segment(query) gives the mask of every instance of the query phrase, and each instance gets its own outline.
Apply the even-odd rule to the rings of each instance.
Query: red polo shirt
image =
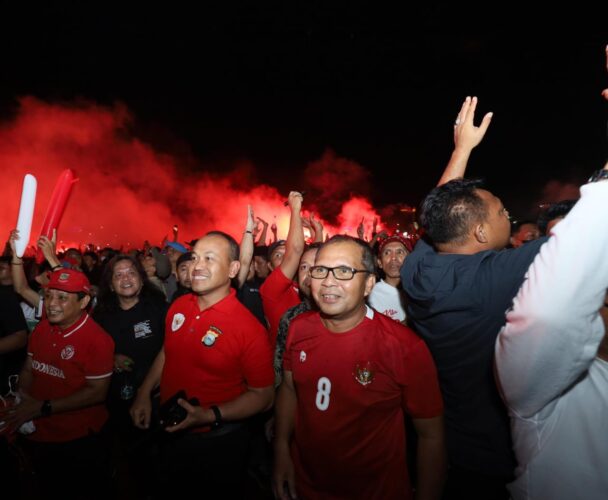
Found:
[[[82,389],[90,379],[97,379],[111,377],[113,368],[114,343],[111,337],[85,313],[74,325],[65,330],[50,324],[47,319],[40,322],[33,331],[28,344],[28,354],[31,358],[32,368],[32,382],[29,393],[35,400],[50,400],[67,397]],[[43,442],[63,442],[79,438],[100,430],[108,416],[105,405],[101,403],[96,405],[42,417],[34,420],[36,431],[27,438]]]
[[[218,405],[232,400],[247,391],[247,386],[257,388],[270,386],[275,382],[271,350],[266,331],[253,314],[238,301],[235,291],[231,289],[230,294],[211,307],[201,311],[195,294],[185,295],[174,302],[167,313],[164,345],[165,361],[160,385],[161,401],[165,401],[181,389],[185,390],[188,398],[197,397],[202,407]]]
[[[273,347],[275,346],[279,323],[282,316],[287,310],[301,302],[297,288],[294,282],[290,279],[286,277],[279,266],[271,272],[260,288],[260,292],[264,313],[269,324],[270,339]]]

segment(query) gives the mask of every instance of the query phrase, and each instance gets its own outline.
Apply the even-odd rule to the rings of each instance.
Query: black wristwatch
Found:
[[[215,406],[210,406],[210,408],[213,412],[215,416],[215,420],[211,425],[212,428],[217,428],[221,426],[223,422],[222,416],[220,411],[218,407],[214,405]]]
[[[43,417],[47,417],[51,415],[52,411],[51,401],[49,400],[45,400],[42,404],[40,411],[41,416]]]
[[[590,178],[589,177],[588,183],[595,182],[608,179],[608,170],[607,170],[603,168],[594,172]]]

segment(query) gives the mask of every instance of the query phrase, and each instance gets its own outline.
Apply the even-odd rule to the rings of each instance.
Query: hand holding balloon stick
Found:
[[[53,231],[56,231],[63,215],[73,184],[77,181],[71,169],[65,169],[59,177],[54,189],[43,223],[40,236],[45,236],[50,239],[53,237]],[[36,260],[39,264],[45,259],[41,249],[38,249],[36,256]]]

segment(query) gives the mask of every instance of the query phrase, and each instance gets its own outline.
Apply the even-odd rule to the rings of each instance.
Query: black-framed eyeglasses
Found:
[[[325,279],[331,271],[335,279],[340,280],[352,280],[356,273],[368,273],[371,271],[365,270],[359,270],[346,266],[329,267],[323,266],[313,266],[309,269],[311,278],[316,279]]]

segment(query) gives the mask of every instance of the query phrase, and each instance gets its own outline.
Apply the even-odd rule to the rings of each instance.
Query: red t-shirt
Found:
[[[201,311],[195,294],[188,294],[176,300],[171,306],[166,317],[164,348],[165,360],[160,387],[161,401],[165,401],[180,390],[185,390],[188,398],[196,397],[203,407],[218,405],[234,399],[246,391],[248,387],[260,388],[274,385],[274,375],[271,350],[266,331],[253,314],[238,301],[235,291],[231,290],[229,295],[208,309]]]
[[[67,397],[85,387],[87,379],[97,379],[111,377],[113,369],[114,343],[111,337],[96,323],[86,313],[72,326],[64,331],[52,325],[45,319],[36,326],[29,339],[28,350],[32,365],[32,382],[29,393],[35,400],[50,400]],[[44,442],[63,442],[86,436],[92,431],[97,433],[106,421],[108,414],[104,403],[99,404],[35,419],[36,431],[27,437],[32,440]]]
[[[284,370],[292,372],[297,394],[297,409],[292,454],[296,470],[297,492],[303,498],[348,499],[410,499],[412,495],[407,469],[404,411],[414,418],[431,418],[442,414],[443,406],[434,363],[424,342],[410,329],[368,308],[366,318],[352,330],[342,333],[331,333],[322,323],[318,312],[308,312],[297,317],[291,324],[284,359]]]
[[[272,346],[274,347],[281,317],[287,310],[301,302],[296,285],[292,280],[286,277],[279,266],[271,272],[260,288],[260,293],[262,300],[263,310],[269,325],[269,333]]]

